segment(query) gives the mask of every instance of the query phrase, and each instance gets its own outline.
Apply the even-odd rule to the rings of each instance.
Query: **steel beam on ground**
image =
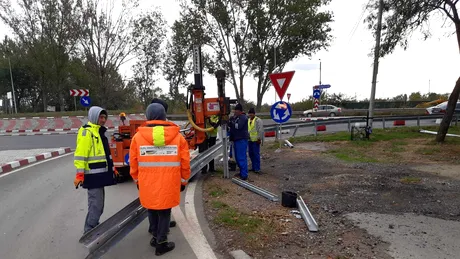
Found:
[[[305,222],[310,232],[317,232],[318,230],[318,225],[307,206],[301,196],[298,196],[297,201],[297,206],[301,214],[301,215]]]
[[[233,182],[249,190],[266,198],[274,202],[279,201],[279,200],[278,196],[268,191],[256,186],[249,183],[245,181],[234,178],[232,178],[232,182]]]

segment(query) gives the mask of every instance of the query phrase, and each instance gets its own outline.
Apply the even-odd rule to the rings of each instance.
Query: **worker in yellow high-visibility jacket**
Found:
[[[219,116],[215,115],[211,115],[207,120],[206,126],[207,128],[212,127],[214,127],[214,130],[207,132],[207,138],[206,143],[207,141],[207,147],[209,148],[215,145],[216,144],[219,126]],[[209,172],[215,172],[214,160],[212,160],[209,164]]]
[[[250,138],[248,142],[248,146],[249,156],[251,160],[252,165],[252,169],[249,170],[256,173],[260,173],[261,168],[260,161],[260,146],[263,145],[264,138],[264,134],[263,121],[259,117],[255,116],[255,109],[251,108],[248,113],[249,118],[248,123],[248,129]]]
[[[116,185],[116,177],[113,168],[113,163],[110,151],[108,140],[105,134],[107,128],[104,126],[107,119],[107,111],[98,106],[94,106],[89,109],[88,116],[88,123],[82,126],[78,132],[76,144],[76,149],[74,155],[74,164],[76,168],[76,174],[74,184],[77,189],[80,186],[88,190],[88,211],[85,222],[84,229],[85,233],[97,226],[104,209],[104,195],[105,197],[104,186]]]

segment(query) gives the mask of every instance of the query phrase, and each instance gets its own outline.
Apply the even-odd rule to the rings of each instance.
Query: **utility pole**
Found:
[[[379,4],[378,21],[376,33],[376,43],[374,51],[374,58],[373,73],[372,84],[370,101],[369,106],[369,112],[368,116],[369,116],[368,126],[372,127],[374,114],[375,96],[377,79],[379,62],[380,52],[381,31],[382,27],[383,7],[383,0],[379,0]]]
[[[15,93],[13,80],[12,71],[11,67],[10,58],[8,58],[10,71],[11,82],[12,90],[12,95],[15,111],[16,115],[17,113],[17,106],[15,97]]]
[[[428,94],[430,94],[431,82],[430,78],[429,80],[429,87]]]
[[[273,73],[276,73],[276,46],[274,46],[274,68]],[[277,97],[276,89],[274,95],[275,93],[275,103],[276,101],[276,95]]]
[[[319,85],[323,84],[322,83],[322,64],[321,59],[319,59],[320,63],[319,68]]]

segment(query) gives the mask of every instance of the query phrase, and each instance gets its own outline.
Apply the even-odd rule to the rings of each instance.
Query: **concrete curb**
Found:
[[[36,119],[58,119],[77,118],[85,118],[88,116],[84,116],[78,115],[80,116],[65,116],[47,117],[44,116],[40,117],[24,117],[6,118],[0,118],[0,119],[5,120],[17,120]],[[146,114],[142,113],[138,113],[140,114],[126,114],[126,116],[143,116]],[[118,117],[118,115],[108,115],[108,117]]]
[[[0,133],[31,133],[48,132],[62,132],[73,131],[77,131],[80,129],[78,128],[71,128],[55,129],[52,128],[48,129],[42,129],[24,130],[0,130]],[[114,130],[118,129],[118,126],[113,126],[111,127],[106,127],[109,129],[114,129]]]
[[[72,152],[71,148],[67,147],[68,148],[63,148],[55,150],[50,152],[44,153],[30,157],[25,158],[11,162],[1,165],[0,170],[0,174],[2,174],[13,170],[14,169],[34,163],[38,161],[40,161],[48,159],[54,157],[60,156],[64,154]]]
[[[48,132],[37,132],[19,133],[0,133],[0,136],[28,136],[47,135],[65,135],[69,134],[73,135],[78,133],[78,129],[77,131],[66,131]],[[106,132],[111,133],[115,132],[116,129],[110,129]]]

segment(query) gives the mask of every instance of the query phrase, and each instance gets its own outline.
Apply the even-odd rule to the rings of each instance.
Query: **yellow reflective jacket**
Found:
[[[76,149],[74,155],[74,165],[76,168],[77,173],[84,173],[84,177],[83,188],[92,189],[116,184],[115,178],[111,166],[113,163],[106,161],[111,158],[110,153],[106,154],[103,141],[107,141],[105,136],[102,138],[100,134],[101,126],[90,122],[79,128],[76,143]],[[107,150],[108,148],[108,142],[107,143]]]
[[[263,144],[264,139],[264,135],[263,122],[259,117],[255,116],[254,119],[248,119],[248,129],[250,137],[250,141],[253,142],[257,142],[255,141],[261,140],[261,144]]]
[[[219,116],[215,115],[212,115],[208,120],[206,124],[207,124],[206,127],[212,127],[219,122]],[[218,127],[215,127],[213,131],[209,132],[207,132],[210,137],[217,137],[218,131]]]

